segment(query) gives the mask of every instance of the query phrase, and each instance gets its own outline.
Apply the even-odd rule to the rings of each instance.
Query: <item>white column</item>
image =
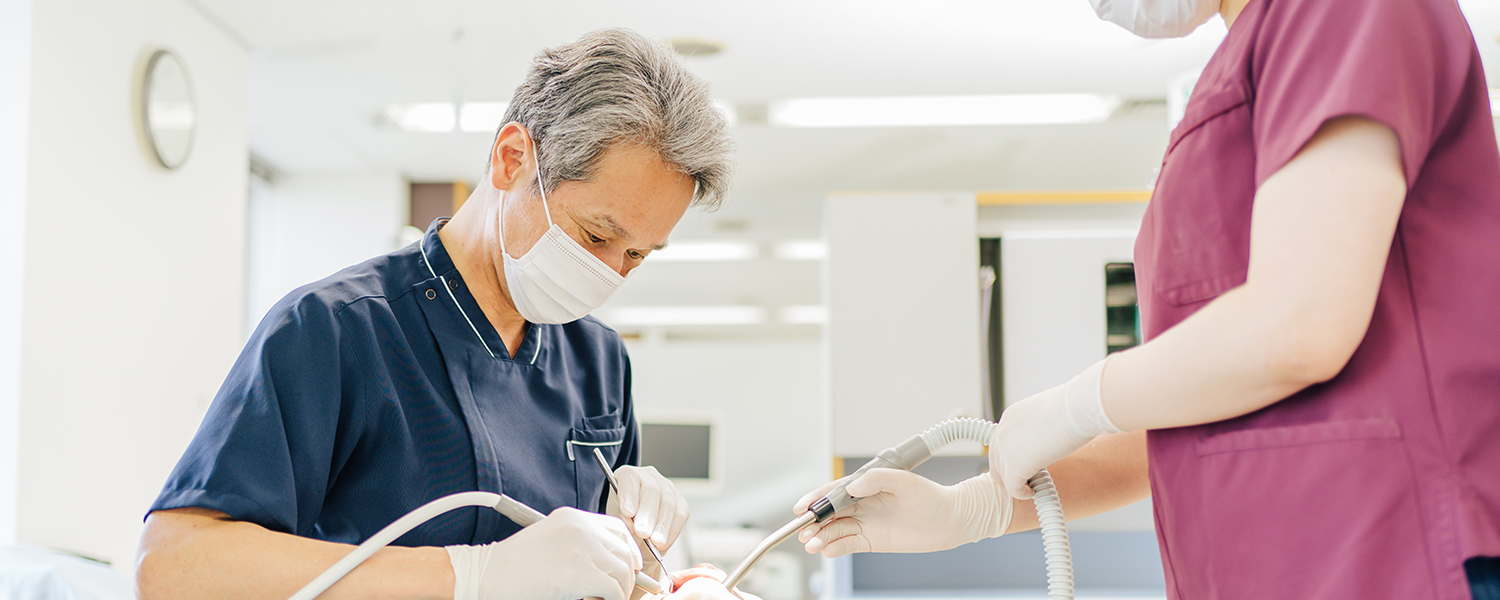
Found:
[[[31,89],[31,0],[3,0],[0,4],[0,81],[5,82],[0,97],[0,283],[0,350],[0,546],[16,541],[18,481],[22,314],[24,274],[29,105]]]

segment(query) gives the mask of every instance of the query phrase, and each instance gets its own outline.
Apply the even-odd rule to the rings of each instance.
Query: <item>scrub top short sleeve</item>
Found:
[[[337,472],[338,453],[353,446],[352,428],[342,427],[356,407],[344,403],[343,386],[358,382],[359,367],[352,354],[340,348],[337,319],[327,307],[307,297],[272,311],[273,319],[259,327],[222,386],[189,452],[185,455],[158,504],[212,508],[275,531],[308,536],[321,512],[330,474]]]
[[[1443,37],[1448,28],[1443,15],[1433,9],[1433,3],[1404,0],[1363,0],[1323,2],[1273,2],[1267,5],[1257,31],[1249,64],[1254,85],[1253,104],[1257,186],[1288,163],[1328,120],[1342,116],[1364,116],[1389,126],[1399,138],[1408,187],[1412,185],[1439,133],[1437,125],[1446,120],[1459,94],[1469,61],[1464,46]]]

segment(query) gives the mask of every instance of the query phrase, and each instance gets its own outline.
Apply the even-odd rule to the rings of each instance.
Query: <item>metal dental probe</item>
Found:
[[[618,496],[619,494],[618,483],[609,464],[598,447],[593,448],[593,454],[604,471],[610,489]],[[661,568],[662,574],[666,575],[667,571],[661,555],[648,538],[642,538],[643,544],[658,563]]]

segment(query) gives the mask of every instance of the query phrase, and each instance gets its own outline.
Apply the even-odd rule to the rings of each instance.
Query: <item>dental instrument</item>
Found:
[[[619,485],[608,462],[604,457],[601,451],[598,447],[593,447],[593,453],[598,462],[603,469],[609,486],[613,493],[619,495]],[[642,538],[643,544],[657,562],[661,568],[661,572],[666,576],[667,571],[662,558],[659,552],[648,538]]]
[[[894,447],[883,450],[820,499],[812,503],[807,511],[771,534],[753,549],[749,554],[725,579],[724,588],[732,590],[767,552],[812,523],[820,523],[830,518],[838,511],[853,505],[861,499],[849,495],[845,490],[848,484],[873,468],[888,468],[910,470],[926,461],[938,450],[954,442],[967,441],[988,444],[996,423],[974,418],[954,418],[940,423]],[[1074,592],[1071,553],[1060,501],[1049,473],[1044,468],[1027,482],[1035,491],[1034,502],[1039,518],[1047,567],[1049,600],[1073,600]]]
[[[380,530],[292,596],[289,600],[312,600],[379,550],[428,520],[454,509],[472,506],[490,507],[524,528],[544,519],[546,515],[506,495],[488,492],[474,491],[457,493],[434,500],[415,509]],[[660,594],[664,591],[659,582],[642,572],[636,571],[635,585],[649,593]]]

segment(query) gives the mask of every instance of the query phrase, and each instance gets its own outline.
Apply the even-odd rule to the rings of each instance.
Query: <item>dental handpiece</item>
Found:
[[[854,504],[861,499],[850,496],[846,490],[847,485],[873,468],[888,468],[910,470],[931,458],[932,454],[921,435],[916,435],[896,446],[882,451],[841,482],[821,498],[810,505],[808,511],[774,532],[753,549],[749,555],[727,576],[724,584],[727,589],[733,589],[766,553],[811,524],[824,522],[838,511]]]
[[[940,423],[892,448],[884,450],[809,506],[809,510],[773,533],[759,545],[729,574],[724,583],[727,589],[733,590],[746,574],[768,551],[810,524],[827,520],[839,511],[861,500],[848,495],[846,486],[872,468],[889,468],[910,470],[931,458],[933,452],[955,442],[962,441],[989,444],[996,423],[973,418],[954,418]],[[1052,600],[1072,600],[1074,596],[1072,560],[1064,516],[1055,485],[1045,468],[1027,481],[1035,493],[1033,504],[1037,511],[1046,559],[1048,582],[1048,597]]]

